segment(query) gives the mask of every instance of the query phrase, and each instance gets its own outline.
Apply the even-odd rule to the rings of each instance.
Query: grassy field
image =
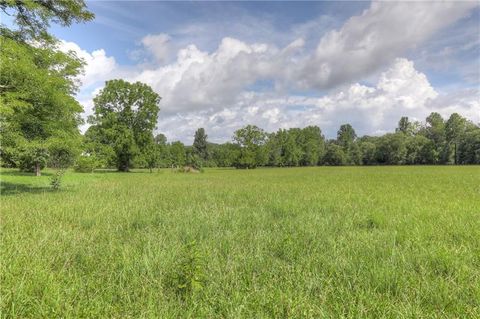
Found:
[[[423,318],[480,318],[480,166],[466,167],[339,167],[241,170],[211,169],[202,174],[179,174],[166,170],[151,174],[146,172],[80,174],[67,171],[60,191],[52,192],[49,187],[50,173],[38,178],[3,168],[2,175],[1,214],[1,317],[34,318],[144,318]]]

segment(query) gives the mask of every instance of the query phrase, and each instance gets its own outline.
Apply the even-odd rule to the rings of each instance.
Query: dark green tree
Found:
[[[468,121],[457,113],[453,113],[446,122],[445,127],[445,135],[447,143],[448,143],[449,149],[453,149],[453,159],[454,165],[458,163],[457,149],[459,144],[464,137],[466,132],[469,125]]]
[[[337,166],[344,165],[347,163],[347,159],[344,151],[342,147],[334,143],[330,142],[331,143],[328,143],[326,147],[326,151],[323,160],[323,164],[326,165]]]
[[[205,132],[204,128],[199,128],[195,133],[193,145],[193,150],[194,154],[198,156],[202,161],[207,161],[209,158],[209,152],[208,148],[207,135]]]

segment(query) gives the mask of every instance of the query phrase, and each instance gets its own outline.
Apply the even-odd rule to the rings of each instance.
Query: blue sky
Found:
[[[157,131],[165,133],[170,140],[179,139],[189,144],[197,127],[204,126],[213,141],[228,141],[236,128],[248,124],[256,124],[269,131],[294,126],[318,125],[328,137],[333,137],[340,124],[350,121],[360,134],[378,134],[394,129],[399,117],[404,115],[420,120],[434,110],[446,117],[453,112],[458,112],[476,122],[480,121],[479,87],[480,83],[480,10],[478,2],[449,3],[303,2],[219,2],[91,1],[86,4],[96,15],[95,21],[66,28],[52,26],[51,30],[63,43],[63,48],[75,51],[89,63],[78,98],[84,106],[87,114],[91,113],[93,96],[101,89],[105,80],[121,77],[128,80],[146,82],[163,97]]]

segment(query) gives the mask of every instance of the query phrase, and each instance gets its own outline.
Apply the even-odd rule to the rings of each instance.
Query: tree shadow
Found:
[[[26,184],[6,182],[1,180],[0,185],[0,195],[3,196],[16,195],[24,193],[36,194],[49,192],[53,192],[53,191],[50,187],[42,186],[34,186]]]
[[[22,176],[35,177],[35,174],[32,172],[24,172],[16,170],[10,170],[6,171],[2,171],[0,172],[0,176]],[[46,172],[42,172],[41,175],[44,176],[52,176],[53,174],[54,173]]]

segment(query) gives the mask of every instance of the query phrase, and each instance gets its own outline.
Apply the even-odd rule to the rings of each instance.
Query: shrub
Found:
[[[167,277],[167,286],[173,290],[177,295],[184,299],[197,293],[203,289],[206,277],[204,271],[205,266],[204,263],[204,257],[199,250],[195,241],[193,241],[185,245],[181,254],[173,268],[173,272]]]
[[[53,190],[58,190],[61,186],[62,179],[64,172],[63,170],[59,170],[51,177],[50,184]]]
[[[77,172],[90,172],[90,173],[94,171],[94,169],[100,166],[99,164],[100,164],[98,160],[95,156],[91,155],[89,156],[81,155],[77,160],[75,165],[74,166],[74,170]]]

